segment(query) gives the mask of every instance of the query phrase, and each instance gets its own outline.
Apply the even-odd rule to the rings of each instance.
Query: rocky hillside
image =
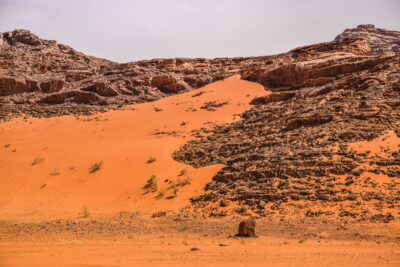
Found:
[[[271,60],[268,65],[253,67],[242,72],[242,78],[263,84],[272,94],[252,100],[253,108],[242,115],[241,121],[215,129],[213,134],[188,143],[175,153],[175,159],[196,166],[204,166],[221,162],[226,165],[206,187],[208,193],[192,199],[197,207],[215,216],[222,216],[232,211],[240,213],[250,212],[265,215],[271,213],[290,214],[303,214],[307,216],[336,216],[388,221],[400,217],[400,144],[400,56],[394,44],[399,42],[398,32],[380,30],[369,25],[347,30],[332,42],[298,48]],[[354,149],[353,142],[372,141],[385,133],[389,133],[383,140],[392,139],[398,142],[388,146],[380,145],[378,153]]]
[[[17,30],[0,34],[0,120],[19,114],[25,114],[33,116],[51,116],[63,114],[87,114],[93,111],[100,111],[112,108],[117,108],[123,105],[151,101],[170,95],[198,88],[214,81],[222,79],[250,66],[264,64],[263,57],[249,60],[245,58],[197,59],[178,58],[174,59],[157,59],[121,64],[85,55],[57,42],[44,40],[26,30]]]
[[[290,73],[296,63],[309,58],[305,54],[321,53],[323,49],[337,50],[335,54],[329,53],[332,60],[348,60],[350,64],[358,64],[358,68],[368,68],[374,62],[357,62],[369,59],[364,56],[382,54],[392,55],[398,52],[398,32],[377,29],[370,25],[361,25],[355,29],[347,30],[337,37],[337,41],[330,44],[335,47],[329,48],[329,44],[323,44],[297,49],[290,52],[274,56],[245,58],[193,59],[182,58],[170,59],[156,59],[122,64],[85,55],[55,41],[44,40],[26,30],[17,30],[0,34],[0,120],[20,114],[31,116],[51,116],[65,114],[88,114],[94,111],[102,111],[113,108],[118,108],[123,105],[151,101],[173,94],[187,91],[227,77],[234,74],[245,72],[245,76],[250,80],[258,81],[258,73],[263,70],[274,69],[273,73],[264,73],[272,77],[262,82],[266,86],[281,87],[282,80],[288,78],[280,72]],[[322,81],[318,76],[316,81],[308,80],[315,83]],[[274,68],[282,64],[282,68]]]
[[[84,55],[67,46],[42,39],[23,29],[0,34],[0,120],[20,114],[36,116],[51,116],[63,114],[83,114],[115,108],[128,104],[150,101],[190,90],[237,73],[244,79],[262,84],[272,94],[252,100],[253,108],[242,115],[242,120],[232,124],[218,127],[212,133],[188,143],[174,154],[175,159],[196,166],[203,166],[218,163],[226,165],[207,186],[206,194],[192,198],[195,207],[216,216],[223,216],[231,212],[265,215],[270,213],[289,214],[303,213],[307,216],[337,216],[386,221],[400,217],[400,149],[398,145],[378,146],[378,151],[361,151],[354,148],[354,142],[372,141],[385,135],[383,142],[388,139],[398,140],[400,136],[400,32],[378,29],[371,25],[361,25],[356,28],[346,30],[331,42],[301,47],[280,55],[247,58],[193,59],[159,59],[122,64]]]

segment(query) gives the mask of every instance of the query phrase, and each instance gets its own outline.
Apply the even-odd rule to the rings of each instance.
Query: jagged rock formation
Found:
[[[396,31],[392,31],[384,29],[375,28],[375,26],[371,24],[365,25],[360,25],[356,28],[352,29],[347,29],[341,34],[336,37],[335,40],[340,40],[352,38],[363,38],[367,39],[369,44],[372,49],[372,55],[380,55],[384,54],[393,55],[400,53],[400,32]]]
[[[352,142],[374,139],[391,129],[400,137],[400,56],[387,47],[372,47],[368,39],[349,39],[337,38],[336,41],[299,48],[270,61],[268,65],[253,67],[243,71],[242,78],[263,84],[272,94],[252,100],[253,108],[242,115],[242,121],[216,128],[211,136],[189,142],[174,154],[175,159],[196,166],[203,166],[219,163],[226,165],[206,187],[207,193],[191,199],[197,206],[217,216],[225,215],[226,205],[232,201],[239,202],[237,212],[244,213],[247,209],[262,215],[267,213],[266,207],[271,203],[269,211],[278,210],[281,205],[288,204],[299,207],[300,211],[317,203],[339,203],[341,211],[335,213],[339,216],[366,217],[372,213],[364,207],[364,203],[379,203],[377,210],[390,207],[394,211],[399,210],[400,193],[400,148],[381,156],[359,153],[347,147]],[[390,182],[379,184],[364,175],[369,173],[380,174],[395,178]],[[219,212],[215,205],[210,208],[207,203],[216,203],[224,212]],[[374,38],[373,45],[381,44],[385,46],[387,42],[377,42]],[[308,210],[308,216],[316,216],[313,211]]]

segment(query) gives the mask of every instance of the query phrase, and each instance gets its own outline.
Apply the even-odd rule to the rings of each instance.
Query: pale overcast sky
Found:
[[[220,57],[269,55],[286,51],[299,46],[331,40],[345,29],[355,27],[359,24],[374,24],[378,27],[396,30],[400,30],[400,0],[277,0],[273,1],[265,0],[0,0],[0,33],[20,28],[27,29],[45,39],[51,39],[71,46],[77,50],[92,55],[120,62],[126,62],[144,59],[180,57],[205,57],[209,58]]]

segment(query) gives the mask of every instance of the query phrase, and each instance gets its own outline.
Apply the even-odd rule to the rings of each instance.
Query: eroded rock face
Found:
[[[38,82],[29,80],[22,76],[23,77],[16,77],[8,76],[10,77],[5,76],[7,77],[0,77],[0,96],[4,96],[22,93],[35,91],[38,90]]]
[[[392,31],[384,29],[375,28],[375,26],[371,24],[367,24],[365,25],[360,25],[356,28],[352,29],[347,29],[341,34],[336,37],[335,40],[340,40],[357,38],[361,37],[367,39],[372,51],[370,54],[375,55],[380,55],[384,54],[389,55],[394,55],[400,53],[400,32],[396,31]]]
[[[88,111],[97,111],[119,107],[123,105],[152,101],[173,94],[184,92],[230,76],[235,73],[227,70],[234,68],[238,72],[243,68],[253,66],[263,60],[221,58],[212,60],[204,59],[158,59],[120,64],[106,60],[85,55],[65,45],[52,41],[44,40],[26,30],[16,30],[0,34],[0,95],[5,97],[1,99],[4,104],[0,106],[0,119],[18,114],[25,113],[35,116],[46,116],[51,115],[77,113],[81,114],[82,108]],[[48,105],[58,105],[52,109],[56,112],[50,112]]]
[[[263,216],[271,213],[288,214],[288,210],[308,216],[331,216],[364,219],[374,217],[373,213],[363,210],[363,203],[379,202],[376,213],[385,207],[394,211],[400,208],[400,198],[398,194],[400,187],[400,163],[397,159],[400,151],[384,152],[384,158],[357,152],[348,148],[351,142],[374,140],[390,129],[400,137],[400,54],[388,55],[385,49],[372,51],[365,47],[365,42],[358,39],[347,39],[296,49],[268,60],[266,64],[244,69],[242,78],[264,84],[273,93],[252,100],[252,109],[242,114],[242,120],[229,125],[217,127],[211,135],[189,142],[173,155],[175,159],[197,167],[223,163],[225,166],[206,187],[203,195],[191,199],[195,207],[210,214],[218,214],[218,209],[228,210],[222,203],[229,201],[237,206],[232,212],[244,214],[249,210]],[[367,177],[369,173],[397,178],[382,184],[376,183]],[[310,208],[318,205],[331,207],[329,211],[307,212],[302,211],[308,204]],[[210,202],[217,208],[207,208]]]
[[[18,43],[33,46],[38,46],[44,43],[42,41],[38,36],[31,34],[28,30],[24,30],[22,29],[20,30],[16,30],[12,32],[8,32],[4,34],[4,37],[9,43],[13,45]]]
[[[398,33],[361,25],[357,29],[347,30],[336,38],[336,41],[297,48],[287,53],[273,56],[237,58],[197,59],[180,58],[172,59],[156,59],[120,64],[103,59],[87,56],[65,45],[52,41],[44,40],[26,30],[17,30],[0,34],[0,96],[3,104],[0,108],[0,119],[18,114],[25,113],[35,116],[64,114],[81,113],[82,108],[88,111],[96,111],[119,107],[123,105],[151,101],[170,95],[188,91],[235,74],[241,74],[246,79],[260,83],[275,91],[285,91],[301,88],[322,86],[330,83],[339,76],[372,68],[384,61],[383,55],[389,56],[397,53],[396,46]],[[57,105],[55,113],[49,112],[48,105]],[[265,101],[278,101],[271,98]]]
[[[80,104],[100,104],[101,102],[101,98],[96,94],[88,92],[76,91],[70,91],[68,92],[67,92],[56,94],[49,95],[40,100],[42,103],[51,104],[60,104],[68,102],[72,102]]]
[[[345,39],[344,41],[337,41],[329,43],[316,45],[315,49],[311,46],[292,50],[293,57],[281,63],[260,67],[255,70],[252,69],[244,72],[243,77],[245,79],[260,83],[269,88],[301,87],[322,85],[330,82],[337,76],[371,68],[385,60],[385,57],[371,57],[367,54],[370,50],[366,42],[362,42],[358,39],[350,40]]]
[[[296,93],[294,92],[280,92],[278,93],[272,93],[268,95],[259,97],[256,98],[251,101],[250,104],[255,105],[267,104],[270,103],[284,101],[288,100],[296,96]]]
[[[119,95],[118,94],[118,93],[113,87],[112,89],[113,86],[104,82],[98,82],[88,86],[80,89],[83,91],[92,92],[97,94],[101,96],[107,97],[111,97]]]
[[[179,81],[176,77],[169,75],[158,75],[153,77],[152,76],[151,84],[155,87],[156,87],[162,92],[168,94],[174,94],[179,92],[184,91],[189,89],[189,87],[184,81],[180,80]]]
[[[53,93],[58,92],[64,87],[65,83],[63,80],[55,79],[52,80],[44,81],[40,83],[40,87],[43,92],[46,93]]]

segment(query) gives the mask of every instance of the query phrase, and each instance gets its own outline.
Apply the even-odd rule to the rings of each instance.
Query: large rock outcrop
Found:
[[[213,216],[233,212],[246,215],[255,213],[264,216],[275,212],[284,216],[290,214],[312,217],[327,215],[331,216],[356,218],[364,220],[385,209],[393,213],[400,209],[400,163],[398,159],[400,151],[398,147],[384,148],[380,155],[358,152],[348,146],[353,142],[374,140],[389,130],[400,138],[400,55],[388,49],[393,42],[371,42],[367,39],[352,39],[340,38],[336,41],[299,48],[273,58],[268,58],[268,64],[250,67],[242,72],[242,78],[263,84],[271,93],[251,101],[253,107],[242,115],[242,120],[216,128],[212,134],[185,144],[173,157],[177,160],[198,167],[214,164],[226,164],[206,187],[203,195],[191,198],[195,207]],[[368,175],[378,175],[384,182],[375,180]],[[366,210],[365,205],[372,207],[377,203],[373,210]],[[383,48],[373,47],[380,43]],[[377,30],[368,26],[373,33]],[[313,211],[317,207],[322,210]]]
[[[394,55],[400,53],[400,32],[377,28],[371,24],[364,25],[359,25],[358,27],[351,29],[346,29],[343,33],[338,35],[335,39],[339,41],[347,39],[362,38],[367,40],[372,50],[371,55],[384,55],[382,54],[390,55]]]

